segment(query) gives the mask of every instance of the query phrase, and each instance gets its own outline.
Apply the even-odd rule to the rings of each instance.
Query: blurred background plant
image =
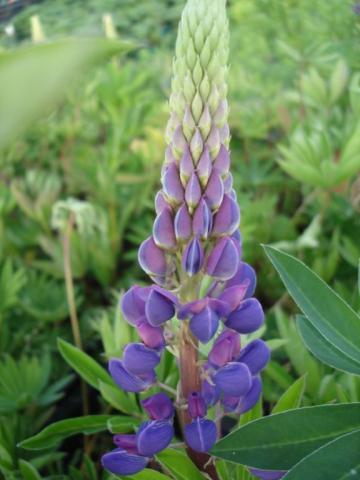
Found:
[[[171,63],[177,24],[184,0],[92,1],[42,0],[1,23],[0,69],[5,67],[13,53],[25,59],[53,45],[62,46],[63,87],[58,88],[56,63],[47,59],[28,71],[28,91],[19,91],[21,83],[14,83],[12,91],[18,102],[17,117],[10,118],[4,75],[0,81],[0,112],[7,112],[0,125],[0,355],[0,471],[5,479],[39,478],[36,468],[48,478],[98,479],[94,464],[82,451],[82,441],[66,441],[58,452],[53,448],[36,457],[15,446],[23,439],[35,433],[47,422],[81,414],[80,382],[68,376],[64,361],[56,352],[56,337],[73,341],[70,325],[71,307],[77,313],[83,350],[100,362],[119,352],[132,334],[117,311],[120,292],[132,284],[146,281],[136,262],[137,248],[150,231],[154,213],[153,198],[158,186],[164,150],[163,135],[166,121]],[[360,400],[360,383],[358,377],[332,369],[316,360],[302,344],[294,322],[295,307],[261,248],[261,243],[271,244],[302,259],[359,312],[359,293],[355,288],[360,247],[360,8],[354,1],[290,0],[229,0],[231,28],[230,115],[232,160],[235,186],[241,207],[245,259],[256,266],[259,277],[258,294],[267,310],[267,336],[274,356],[264,375],[264,409],[267,414],[298,377],[304,378],[303,405]],[[68,54],[74,47],[62,40],[68,37],[95,37],[87,50],[86,73],[74,83],[67,73],[79,62]],[[30,99],[26,114],[20,119],[25,97],[41,98],[52,71],[54,75],[53,87],[62,92],[33,118]],[[79,214],[68,240],[73,291],[70,306],[65,276],[63,238],[69,211]],[[127,38],[140,47],[119,58],[115,47],[98,46],[99,37],[107,36],[109,42]],[[89,390],[90,413],[109,413],[95,388]],[[115,399],[103,385],[101,393],[129,414],[137,403]],[[93,442],[87,452],[97,462],[101,447]],[[171,375],[171,355],[162,375]],[[20,129],[10,133],[11,123]],[[91,52],[101,52],[94,61]]]

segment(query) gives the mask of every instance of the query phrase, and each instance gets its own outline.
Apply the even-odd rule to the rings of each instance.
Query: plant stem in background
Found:
[[[63,235],[63,248],[64,272],[66,291],[68,305],[72,331],[75,344],[82,351],[82,342],[78,318],[76,308],[76,303],[74,289],[73,276],[71,262],[71,238],[75,222],[75,215],[71,213],[66,223]],[[83,415],[89,415],[88,389],[84,380],[81,380],[81,388]],[[85,451],[88,455],[90,452],[90,445],[89,438],[85,435],[84,442]]]

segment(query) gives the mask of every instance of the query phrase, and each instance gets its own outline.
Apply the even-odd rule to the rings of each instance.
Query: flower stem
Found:
[[[200,373],[198,365],[198,355],[197,342],[194,338],[189,330],[188,324],[184,321],[181,326],[180,339],[180,371],[181,391],[183,399],[186,401],[190,393],[195,391],[199,392],[201,389],[201,384]],[[187,450],[189,456],[199,469],[207,473],[211,479],[215,480],[219,479],[214,465],[209,460],[210,458],[208,454],[196,452],[188,447]],[[182,428],[192,421],[187,410],[180,410],[179,412]]]
[[[67,222],[63,235],[63,249],[64,271],[65,282],[67,299],[69,310],[72,331],[75,344],[82,351],[82,342],[78,318],[76,308],[72,268],[71,263],[71,238],[75,222],[75,216],[71,214]],[[85,416],[89,414],[88,392],[87,386],[84,380],[81,380],[82,405],[83,411],[83,415]],[[88,437],[84,436],[84,444],[86,453],[90,454],[89,447],[90,445]]]

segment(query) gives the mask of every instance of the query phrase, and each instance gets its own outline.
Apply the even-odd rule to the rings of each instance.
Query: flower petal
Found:
[[[248,344],[240,353],[236,360],[247,365],[252,375],[256,375],[265,367],[269,360],[271,355],[270,349],[264,341],[260,339],[255,339]]]
[[[166,448],[170,443],[174,435],[174,430],[172,424],[168,421],[162,421],[155,420],[146,422],[142,425],[137,433],[137,446],[140,454],[146,456],[151,457]]]
[[[137,325],[144,317],[145,313],[145,302],[144,297],[150,293],[150,288],[145,287],[133,286],[122,296],[121,303],[121,307],[123,315],[128,322],[133,325]]]
[[[219,324],[219,318],[217,314],[207,305],[200,313],[194,315],[191,319],[189,325],[190,329],[195,337],[203,343],[208,343],[215,334],[218,328]]]
[[[160,392],[149,397],[141,401],[142,405],[147,412],[149,416],[152,420],[167,420],[173,417],[174,413],[174,409],[173,404],[169,397],[164,393]]]
[[[232,199],[229,195],[224,195],[221,205],[214,218],[214,223],[212,233],[219,236],[222,235],[231,235],[238,229],[240,221],[240,210],[237,202]]]
[[[192,220],[187,207],[185,203],[179,208],[176,214],[174,221],[175,237],[179,240],[183,241],[187,240],[191,237],[192,231]]]
[[[154,349],[162,349],[165,345],[165,340],[162,328],[158,327],[154,327],[146,321],[142,321],[137,326],[137,330],[140,337],[144,344],[148,347]]]
[[[145,468],[150,458],[129,453],[124,450],[119,448],[112,451],[102,456],[101,462],[103,467],[107,470],[117,475],[131,475],[135,474],[139,472]]]
[[[187,444],[194,450],[198,452],[206,452],[210,450],[213,446],[215,444],[217,435],[215,423],[210,420],[202,418],[197,418],[192,422],[185,426],[184,433],[185,439]]]
[[[156,379],[154,372],[150,372],[142,377],[142,378],[127,371],[123,365],[122,361],[115,358],[110,360],[109,365],[109,370],[112,377],[115,383],[121,388],[126,391],[130,392],[134,392],[138,393],[147,389],[150,385],[154,383]]]
[[[173,217],[172,213],[170,208],[164,208],[157,216],[154,222],[153,229],[153,235],[154,241],[159,248],[171,249],[175,248],[177,244],[175,236]]]
[[[146,302],[145,309],[146,317],[148,321],[152,326],[157,327],[161,325],[173,317],[175,313],[175,307],[176,297],[168,291],[156,286],[152,288],[152,289]]]
[[[192,226],[192,230],[194,235],[205,239],[207,238],[212,228],[212,213],[205,200],[201,199],[197,208],[194,213]]]
[[[261,305],[257,299],[253,298],[249,298],[241,302],[240,306],[229,315],[226,322],[226,326],[239,332],[244,334],[253,332],[260,328],[264,322],[264,313]]]
[[[224,330],[219,336],[216,340],[208,356],[209,362],[213,365],[217,367],[221,367],[230,362],[239,354],[240,350],[240,335],[236,332],[229,330]]]
[[[239,254],[233,240],[229,237],[224,237],[218,241],[209,256],[206,267],[207,274],[220,280],[228,280],[234,276],[237,270],[239,262]]]
[[[201,196],[201,188],[199,180],[197,174],[194,172],[191,176],[187,184],[185,191],[185,198],[187,205],[191,208],[193,208],[197,206],[200,200]]]
[[[243,284],[245,281],[248,285],[246,293],[245,298],[249,298],[253,296],[256,286],[256,274],[253,268],[248,264],[244,262],[240,262],[239,267],[236,273],[226,284],[226,288],[233,287],[231,286]]]
[[[183,268],[189,276],[193,276],[200,271],[203,265],[204,259],[204,251],[202,246],[200,242],[197,237],[194,237],[188,244],[183,254],[182,260],[182,264]]]
[[[208,182],[205,192],[205,197],[211,209],[214,210],[218,209],[221,204],[223,198],[224,192],[224,187],[223,182],[219,173],[216,169],[213,169],[212,173]]]
[[[218,401],[220,397],[220,389],[215,385],[213,385],[206,380],[205,379],[202,383],[202,388],[201,392],[207,406],[209,407],[215,405]]]
[[[249,368],[244,363],[230,362],[223,367],[218,370],[213,377],[213,381],[224,394],[236,397],[239,397],[244,395],[250,390],[252,382],[251,374]]]
[[[175,164],[176,163],[172,163],[167,166],[162,177],[163,190],[166,196],[170,202],[176,205],[182,203],[184,199],[184,190],[180,180],[179,172]]]
[[[141,343],[132,343],[125,346],[123,357],[123,365],[126,370],[131,373],[135,375],[141,375],[152,371],[159,364],[160,360],[160,356],[158,352],[146,346]]]
[[[206,404],[202,396],[202,395],[197,392],[193,392],[189,394],[188,399],[188,411],[189,415],[193,418],[201,417],[201,418],[205,416],[207,412]]]
[[[138,256],[139,263],[141,267],[144,271],[150,275],[153,275],[161,277],[165,275],[167,271],[166,259],[164,251],[159,248],[155,243],[153,237],[151,236],[142,243],[139,249]]]

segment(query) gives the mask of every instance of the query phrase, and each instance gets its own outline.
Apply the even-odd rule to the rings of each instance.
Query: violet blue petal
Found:
[[[134,392],[138,393],[145,390],[156,381],[155,372],[150,372],[141,376],[135,375],[127,371],[124,366],[121,360],[114,358],[109,361],[109,370],[112,377],[115,383],[122,389],[128,392]]]
[[[205,192],[205,197],[211,209],[215,210],[219,208],[222,202],[224,194],[224,187],[223,182],[219,173],[216,169],[213,169],[212,173],[209,179]]]
[[[181,125],[179,125],[175,128],[172,139],[173,147],[177,150],[175,151],[182,152],[187,146],[187,142],[185,137],[183,133],[183,130]]]
[[[230,197],[228,195],[224,195],[222,203],[214,218],[214,221],[212,233],[215,235],[231,235],[238,229],[240,221],[240,212],[238,204]]]
[[[188,180],[191,176],[194,171],[194,167],[193,162],[190,151],[188,147],[186,147],[180,161],[179,168],[180,173],[181,181],[186,184]]]
[[[245,396],[241,397],[240,401],[236,410],[238,414],[242,414],[252,409],[258,401],[260,397],[262,389],[262,383],[260,377],[253,377],[252,385],[250,390]]]
[[[230,166],[230,156],[229,152],[224,145],[221,145],[220,150],[215,160],[214,161],[213,167],[216,168],[221,175],[225,175],[229,170]]]
[[[213,421],[203,418],[197,418],[189,424],[185,426],[184,433],[185,439],[187,444],[194,450],[198,452],[206,452],[210,450],[213,446],[215,444],[217,435],[215,423]]]
[[[262,385],[261,381],[259,377],[253,377],[252,381],[252,385],[249,391],[246,395],[240,397],[236,397],[225,395],[222,399],[222,403],[226,412],[233,412],[239,414],[244,413],[252,408],[256,404],[260,397],[262,389]]]
[[[142,243],[139,249],[138,255],[138,259],[141,267],[145,272],[151,275],[155,275],[161,277],[165,275],[167,271],[166,259],[164,251],[159,248],[155,243],[153,237],[151,236]]]
[[[245,298],[249,298],[253,296],[256,286],[256,274],[253,268],[248,264],[244,262],[240,262],[239,267],[236,273],[226,284],[226,288],[236,285],[242,284],[246,281],[248,285],[246,293]]]
[[[203,265],[204,259],[204,252],[203,247],[198,238],[194,237],[188,244],[184,251],[182,259],[182,264],[183,268],[189,276],[193,276],[200,271]]]
[[[205,401],[202,396],[202,395],[197,392],[192,392],[188,397],[188,411],[189,415],[193,418],[201,417],[201,418],[205,416],[207,412],[207,409]]]
[[[146,346],[141,343],[131,343],[126,345],[123,356],[123,365],[126,370],[131,373],[135,375],[140,375],[145,374],[152,371],[158,365],[160,361],[160,356],[158,352]]]
[[[125,450],[129,453],[133,453],[138,455],[137,447],[136,434],[116,434],[118,435],[114,435],[113,440],[114,443],[117,447]]]
[[[232,311],[238,308],[241,303],[244,299],[249,285],[249,279],[241,284],[232,286],[226,289],[220,294],[219,299],[220,300],[227,303]]]
[[[231,193],[235,190],[233,190],[233,177],[231,173],[229,172],[223,180],[224,188],[224,192],[225,194],[229,194],[232,199],[236,202],[237,198]]]
[[[208,300],[208,304],[213,311],[217,313],[219,317],[225,317],[229,314],[231,310],[229,305],[228,303],[216,298],[209,298]]]
[[[236,360],[238,362],[246,364],[252,374],[252,375],[256,375],[265,367],[269,360],[271,355],[270,349],[264,341],[260,339],[255,339],[248,344],[240,353]]]
[[[240,336],[238,333],[231,330],[225,330],[219,335],[214,344],[208,356],[209,362],[216,367],[221,367],[230,362],[239,354],[240,350]]]
[[[157,214],[158,214],[165,208],[169,208],[169,204],[168,204],[162,191],[158,191],[155,197],[155,209]]]
[[[137,330],[140,337],[143,342],[147,347],[155,349],[162,349],[165,345],[165,340],[162,328],[158,327],[154,327],[146,321],[141,321],[137,326]]]
[[[164,173],[162,179],[163,190],[165,194],[170,200],[176,204],[182,203],[184,199],[184,190],[180,180],[179,172],[175,163],[172,164],[169,164]]]
[[[187,184],[185,191],[185,199],[188,206],[194,208],[199,203],[201,196],[201,188],[199,180],[197,174],[194,172],[191,176]]]
[[[148,397],[140,402],[152,420],[168,420],[174,416],[174,409],[173,404],[169,397],[165,393],[161,392]]]
[[[243,301],[236,310],[233,311],[228,317],[226,322],[226,326],[239,332],[245,334],[253,332],[260,328],[264,321],[264,313],[261,305],[257,299],[253,298],[248,298]]]
[[[202,383],[202,387],[201,392],[202,396],[205,401],[206,405],[209,407],[215,405],[218,401],[220,397],[221,392],[220,390],[217,386],[212,384],[206,380],[205,379]]]
[[[206,269],[207,274],[213,277],[223,281],[231,279],[235,274],[238,268],[239,260],[239,255],[233,240],[229,237],[224,237],[219,240],[211,252],[207,262]]]
[[[207,238],[209,234],[212,229],[212,214],[210,209],[206,201],[202,198],[199,203],[193,215],[192,230],[195,236],[201,237],[205,239]]]
[[[189,326],[191,331],[195,337],[203,343],[208,343],[215,334],[218,328],[219,324],[219,318],[217,314],[208,306],[199,313],[193,316],[190,321]]]
[[[169,249],[174,249],[177,244],[175,236],[173,215],[170,208],[164,208],[157,216],[154,222],[153,229],[153,238],[155,242],[160,248]]]
[[[206,145],[201,155],[197,165],[197,171],[200,181],[202,185],[206,185],[211,174],[213,166],[212,167],[212,162],[208,148]]]
[[[178,209],[178,210],[175,216],[174,225],[175,235],[177,239],[183,241],[187,240],[191,237],[192,231],[192,220],[187,207],[185,203]]]
[[[153,287],[146,302],[145,309],[146,317],[148,321],[152,326],[157,327],[161,325],[173,317],[175,313],[175,307],[176,297],[169,292],[157,286]]]
[[[259,469],[253,468],[248,469],[250,470],[251,474],[257,477],[261,480],[278,480],[282,478],[287,472],[286,471],[266,470]]]
[[[132,325],[136,325],[143,320],[145,313],[145,300],[146,296],[150,293],[150,287],[145,287],[133,286],[122,296],[121,303],[121,307],[124,318]]]
[[[214,382],[224,394],[239,397],[246,394],[250,390],[252,382],[251,373],[248,367],[243,363],[231,362],[220,368],[214,375],[213,380]]]
[[[163,450],[169,445],[174,435],[174,430],[170,421],[152,420],[142,424],[137,433],[137,445],[139,453],[144,456],[151,457]]]
[[[117,475],[133,475],[143,470],[146,466],[149,461],[149,458],[142,456],[133,454],[126,451],[122,449],[118,448],[102,456],[101,461],[103,467],[107,470]]]

